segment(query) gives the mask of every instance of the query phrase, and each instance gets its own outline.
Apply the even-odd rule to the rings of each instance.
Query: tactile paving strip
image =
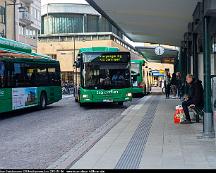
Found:
[[[143,118],[132,137],[126,148],[118,162],[115,168],[116,169],[138,169],[142,158],[146,142],[147,142],[151,127],[154,119],[158,104],[159,104],[159,99],[157,95],[157,97],[153,96],[149,101],[149,106],[146,113]]]

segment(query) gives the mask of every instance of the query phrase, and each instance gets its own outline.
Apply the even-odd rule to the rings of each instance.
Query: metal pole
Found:
[[[76,42],[75,37],[75,32],[74,35],[73,39],[74,43],[73,42],[74,46],[74,59],[73,57],[74,61],[74,65],[75,64],[76,58],[75,54],[76,52],[76,44],[75,46]],[[74,82],[77,86],[77,72],[76,74],[77,70],[76,66],[74,66],[75,69],[74,70],[75,78]],[[74,31],[73,30],[73,32],[74,32]]]
[[[13,8],[14,12],[14,39],[16,42],[16,0],[14,0],[13,2],[14,10]]]
[[[212,109],[211,94],[211,52],[210,47],[211,49],[211,44],[209,30],[209,19],[211,19],[207,16],[204,16],[203,34],[204,34],[204,57],[204,113],[203,132],[203,136],[207,138],[213,138],[215,137],[214,124],[213,113]]]
[[[185,80],[187,73],[187,52],[186,54],[187,49],[185,48],[182,49],[182,55],[181,56],[182,60],[181,58],[182,64],[181,68],[182,66],[182,78]]]
[[[186,55],[187,59],[186,60],[187,64],[186,62],[187,66],[186,64],[186,73],[189,74],[190,72],[190,61],[191,63],[190,59],[190,55],[189,50],[190,52],[189,47],[189,40],[186,40],[187,49],[186,50]]]
[[[178,70],[182,75],[182,48],[180,48],[179,55],[178,54],[179,57],[178,66]]]
[[[4,16],[5,26],[4,30],[5,36],[6,39],[7,37],[7,2],[5,0],[5,12]]]
[[[193,43],[192,41],[193,45],[193,74],[196,79],[198,79],[198,60],[197,45],[197,34],[195,33],[193,33]]]

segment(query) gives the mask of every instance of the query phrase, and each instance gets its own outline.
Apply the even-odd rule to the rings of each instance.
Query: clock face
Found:
[[[161,56],[159,55],[163,55],[165,51],[166,50],[162,47],[159,46],[155,48],[155,54]]]

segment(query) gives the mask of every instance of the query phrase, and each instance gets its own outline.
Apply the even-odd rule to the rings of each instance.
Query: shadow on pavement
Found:
[[[5,113],[0,113],[0,121],[3,120],[11,118],[18,116],[23,116],[27,114],[32,113],[38,112],[38,113],[40,112],[45,110],[43,110],[40,110],[40,109],[36,107],[31,107],[33,108],[29,108],[18,110]],[[50,105],[52,106],[48,106],[46,107],[48,108],[44,109],[47,110],[59,107],[60,106],[56,106]]]

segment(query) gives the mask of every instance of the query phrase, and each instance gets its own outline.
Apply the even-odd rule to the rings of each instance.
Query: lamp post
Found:
[[[73,60],[75,65],[76,57],[76,43],[75,34],[74,32],[73,41],[74,49],[73,47],[74,52],[73,53],[74,55]],[[75,77],[74,84],[78,85],[77,84],[77,68],[78,67],[74,66],[75,69],[74,70]],[[73,26],[73,33],[74,31],[74,24]]]
[[[13,0],[11,4],[6,4],[6,8],[8,6],[13,6],[14,16],[13,15],[14,19],[14,39],[16,42],[16,5],[20,5],[19,9],[18,7],[20,13],[21,12],[26,12],[26,8],[22,6],[22,3],[17,3],[17,0]]]

